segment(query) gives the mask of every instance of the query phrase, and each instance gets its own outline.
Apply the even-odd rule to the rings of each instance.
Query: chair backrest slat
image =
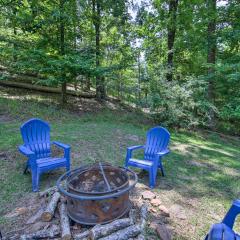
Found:
[[[154,127],[147,132],[147,138],[145,146],[144,158],[147,160],[153,160],[154,157],[157,152],[160,152],[166,149],[168,145],[170,137],[170,134],[165,128],[161,127]]]
[[[25,123],[21,126],[21,132],[22,138],[24,142],[24,145],[29,148],[36,154],[37,158],[41,158],[50,157],[50,126],[45,122],[39,119],[31,119]]]

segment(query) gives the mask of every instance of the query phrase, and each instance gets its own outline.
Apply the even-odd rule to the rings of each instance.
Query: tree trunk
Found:
[[[75,35],[74,48],[77,52],[79,48],[78,44],[80,43],[81,39],[81,35],[79,23],[81,15],[81,7],[80,0],[75,0],[76,16],[75,15],[76,19],[76,22],[74,22],[74,37]],[[79,79],[79,75],[75,76],[74,85],[76,92],[78,87],[79,81],[78,83]]]
[[[169,14],[168,31],[168,41],[167,39],[168,47],[167,66],[167,73],[166,77],[168,81],[172,81],[173,75],[173,67],[174,49],[174,45],[176,30],[176,21],[178,5],[178,0],[169,0],[169,11],[168,16]]]
[[[64,8],[64,4],[65,0],[60,0],[60,53],[63,57],[65,54],[65,29],[63,16]],[[61,84],[62,92],[62,104],[65,104],[67,101],[67,95],[66,93],[67,89],[66,78],[64,70],[62,70],[62,86]]]
[[[87,74],[86,79],[86,86],[85,90],[88,91],[90,91],[91,85],[91,80],[89,76]]]
[[[138,104],[140,104],[141,98],[141,68],[140,55],[140,51],[139,49],[138,56],[138,92],[137,90],[138,94]]]
[[[122,99],[122,75],[120,71],[117,82],[117,98],[120,102]]]
[[[96,68],[100,67],[100,28],[101,14],[101,10],[100,1],[98,0],[92,0],[92,6],[93,22],[95,29],[95,34],[96,60]],[[96,76],[96,96],[97,100],[100,100],[105,99],[105,91],[104,78],[105,77],[97,75],[99,76]]]
[[[67,86],[66,82],[63,82],[61,86],[62,92],[62,102],[64,105],[67,101]],[[63,75],[65,75],[64,72]]]
[[[16,18],[17,10],[15,6],[13,9],[14,18],[13,23],[13,33],[15,38],[17,37],[17,33],[16,22]],[[13,44],[13,50],[14,48],[13,55],[13,62],[16,62],[17,60],[17,56],[16,54],[17,46],[15,41]]]
[[[217,49],[216,38],[216,0],[208,0],[207,5],[209,13],[208,15],[209,17],[207,33],[208,46],[207,63],[209,64],[208,71],[208,80],[209,78],[208,87],[208,98],[211,103],[214,104],[214,97],[215,99],[214,92],[214,85],[215,79],[214,74],[215,72],[214,67],[216,60],[216,53]],[[215,122],[214,110],[210,109],[209,116],[210,116],[209,125],[212,128],[214,128]]]

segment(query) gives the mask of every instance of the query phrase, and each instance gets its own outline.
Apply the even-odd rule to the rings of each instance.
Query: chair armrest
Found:
[[[138,145],[136,146],[132,146],[127,148],[128,151],[132,151],[138,149],[144,148],[146,146],[142,145]]]
[[[30,158],[35,157],[35,153],[28,148],[23,145],[20,145],[22,146],[18,146],[20,147],[18,148],[20,152],[24,155],[28,157],[32,157]]]
[[[61,143],[57,141],[54,141],[51,143],[63,149],[64,151],[64,156],[69,162],[70,160],[70,151],[71,147],[69,145]]]
[[[156,154],[161,157],[162,156],[163,156],[169,153],[170,152],[169,149],[166,149],[162,151],[157,153]]]
[[[223,223],[227,225],[228,227],[233,228],[234,223],[236,218],[239,213],[240,215],[240,201],[239,199],[234,201],[233,202],[231,207],[225,216],[222,222]]]
[[[54,141],[51,143],[65,150],[66,148],[66,150],[71,148],[69,145],[65,144],[62,143],[57,141]]]
[[[127,167],[129,159],[132,157],[132,151],[137,149],[141,149],[145,147],[144,145],[138,145],[136,146],[132,146],[127,148],[127,152],[125,162],[125,167]]]

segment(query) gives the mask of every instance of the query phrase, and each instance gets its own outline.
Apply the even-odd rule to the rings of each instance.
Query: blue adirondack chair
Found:
[[[20,128],[21,133],[24,144],[19,147],[19,151],[23,154],[28,158],[25,169],[24,174],[29,169],[31,170],[32,178],[32,187],[33,191],[39,191],[39,183],[40,175],[45,172],[61,167],[65,167],[68,172],[70,169],[70,146],[56,141],[52,142],[50,140],[50,128],[49,124],[39,119],[31,119],[23,124]],[[64,150],[64,157],[51,157],[51,143]]]
[[[128,147],[127,150],[126,158],[125,163],[125,167],[131,166],[140,168],[148,171],[149,173],[149,185],[152,189],[155,186],[158,167],[161,171],[163,176],[164,176],[164,171],[162,163],[162,157],[167,154],[169,153],[168,146],[170,138],[170,134],[169,133],[165,128],[161,127],[154,127],[147,132],[147,137],[145,145],[143,145]],[[142,160],[132,158],[132,151],[137,149],[144,149],[144,159]]]
[[[234,200],[231,207],[229,210],[221,223],[215,224],[212,226],[210,231],[206,237],[205,240],[240,240],[240,235],[239,235],[232,230],[235,220],[238,214],[240,214],[240,200]]]

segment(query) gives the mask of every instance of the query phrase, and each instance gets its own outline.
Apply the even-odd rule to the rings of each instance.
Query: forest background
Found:
[[[123,104],[130,105],[150,114],[156,121],[167,126],[190,128],[202,127],[232,134],[239,134],[240,128],[240,5],[238,0],[219,1],[215,0],[152,0],[147,1],[133,0],[32,0],[0,0],[0,83],[13,82],[30,83],[34,85],[60,88],[62,105],[68,101],[68,90],[91,94],[100,101],[110,98],[117,100]]]

